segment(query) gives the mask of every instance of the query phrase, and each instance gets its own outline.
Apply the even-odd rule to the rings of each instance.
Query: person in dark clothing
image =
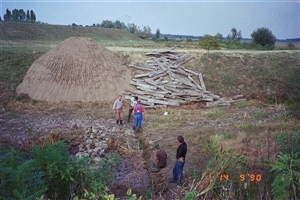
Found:
[[[130,121],[134,106],[137,104],[138,99],[137,95],[136,97],[131,97],[130,100],[130,106],[128,115],[128,119],[127,121],[129,124]]]
[[[177,138],[179,146],[178,146],[176,154],[176,161],[173,169],[173,173],[172,180],[169,182],[177,183],[177,185],[181,186],[183,183],[183,169],[185,162],[185,158],[187,151],[187,144],[184,142],[184,138],[182,136],[178,136]]]
[[[166,152],[160,148],[160,147],[157,143],[154,148],[155,149],[151,157],[150,157],[152,172],[158,172],[159,170],[160,169],[166,167],[168,157]]]

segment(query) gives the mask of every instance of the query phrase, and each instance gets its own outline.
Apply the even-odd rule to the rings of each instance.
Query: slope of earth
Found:
[[[94,27],[69,26],[61,25],[55,25],[41,24],[29,23],[7,22],[0,22],[0,29],[1,31],[0,40],[18,40],[37,41],[35,42],[44,41],[55,41],[59,40],[61,41],[66,39],[70,37],[89,37],[96,41],[103,40],[119,41],[134,40],[143,41],[140,38],[123,30],[113,29],[109,29]]]

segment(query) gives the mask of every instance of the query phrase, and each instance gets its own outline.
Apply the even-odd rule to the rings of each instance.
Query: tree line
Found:
[[[126,30],[127,31],[138,36],[143,39],[152,38],[153,36],[151,28],[147,25],[148,26],[137,26],[136,24],[132,23],[128,23],[127,25],[123,22],[118,21],[120,20],[116,20],[115,22],[108,20],[103,20],[101,24],[93,24],[93,26],[104,28],[109,28]],[[157,38],[160,34],[160,32],[158,28],[155,35]]]
[[[3,21],[6,22],[28,22],[35,23],[36,21],[36,15],[34,11],[32,10],[27,10],[27,12],[26,12],[22,9],[14,9],[11,11],[8,9],[6,9],[6,13],[4,14]],[[2,21],[1,17],[0,16],[0,21]]]
[[[241,48],[239,47],[248,48],[254,48],[269,49],[273,49],[275,46],[276,38],[272,31],[265,27],[262,27],[252,32],[251,36],[252,40],[251,43],[241,43],[242,36],[241,31],[237,31],[237,29],[232,27],[230,35],[229,33],[225,39],[222,35],[223,34],[218,33],[214,36],[213,36],[206,34],[202,37],[201,38],[198,43],[199,47],[208,51],[208,53],[210,49],[220,49],[221,45],[232,48]]]

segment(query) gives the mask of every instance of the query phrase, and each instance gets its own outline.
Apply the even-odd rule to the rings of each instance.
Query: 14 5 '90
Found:
[[[239,177],[239,181],[243,182],[246,181],[250,180],[252,182],[260,182],[262,179],[262,175],[260,174],[255,174],[251,173],[253,174],[240,174]],[[219,180],[222,181],[227,181],[231,180],[231,176],[230,178],[229,174],[222,174],[219,176]]]

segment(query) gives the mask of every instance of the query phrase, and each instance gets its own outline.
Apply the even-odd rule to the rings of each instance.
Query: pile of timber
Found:
[[[155,107],[164,105],[177,106],[191,102],[206,102],[208,107],[222,105],[227,105],[231,103],[227,100],[206,90],[202,74],[185,68],[184,65],[194,58],[192,56],[182,52],[178,52],[173,49],[167,50],[153,50],[152,52],[144,54],[150,58],[142,64],[133,64],[128,66],[138,70],[138,74],[134,75],[130,83],[136,87],[135,92],[125,92],[125,99],[128,99],[133,96],[138,96],[141,101],[141,103],[150,107]]]

